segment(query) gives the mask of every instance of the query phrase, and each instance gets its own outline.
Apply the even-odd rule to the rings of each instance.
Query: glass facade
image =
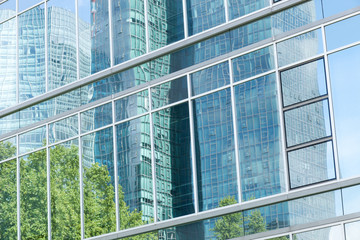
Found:
[[[241,238],[250,239],[296,240],[358,239],[360,217],[360,175],[357,142],[359,138],[357,107],[360,54],[360,35],[355,29],[360,23],[360,1],[350,1],[338,7],[336,1],[214,0],[9,0],[0,2],[0,239],[119,239],[200,240]]]

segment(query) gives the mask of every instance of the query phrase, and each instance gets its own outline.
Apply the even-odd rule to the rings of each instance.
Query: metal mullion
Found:
[[[146,53],[149,53],[150,51],[150,43],[149,45],[150,41],[149,31],[148,16],[148,0],[144,0],[144,11],[145,27],[145,32],[146,48]]]
[[[184,31],[184,39],[188,38],[189,34],[188,36],[188,26],[187,11],[187,7],[186,0],[182,0],[183,13],[183,17]]]
[[[283,112],[291,111],[291,110],[302,107],[318,102],[320,102],[328,99],[328,94],[327,94],[325,95],[324,95],[314,98],[300,102],[283,107]]]
[[[20,156],[19,154],[19,157],[23,157],[30,154],[40,151],[46,149],[46,146],[42,146],[44,147],[37,148],[28,152],[24,153],[23,152]]]
[[[18,104],[20,101],[19,95],[20,97],[19,88],[20,83],[19,78],[19,18],[18,14],[19,4],[18,0],[16,0],[16,16],[15,14],[16,20],[15,28],[16,26],[16,103]],[[20,127],[20,110],[16,111],[19,113],[19,129]]]
[[[236,86],[247,82],[250,81],[266,76],[277,72],[276,71],[275,69],[268,71],[254,76],[247,78],[243,80],[238,81],[233,83],[233,86]]]
[[[48,147],[49,139],[49,126],[47,123],[46,128],[46,152],[47,160],[46,158],[47,168],[47,207],[48,215],[47,213],[48,221],[48,239],[51,240],[51,170],[50,159],[50,147]]]
[[[234,138],[235,161],[236,167],[237,184],[238,198],[238,202],[242,202],[241,180],[240,167],[240,160],[239,149],[238,134],[237,121],[236,108],[235,103],[236,105],[235,96],[235,92],[233,82],[233,70],[231,62],[231,59],[228,60],[229,66],[230,80],[231,88],[230,86],[231,92],[231,99],[233,124]]]
[[[2,164],[6,162],[8,162],[12,160],[16,159],[16,156],[12,156],[14,157],[3,160],[0,161],[0,164]]]
[[[334,53],[339,52],[343,50],[345,50],[355,46],[360,45],[360,41],[355,41],[357,42],[354,42],[350,44],[348,44],[344,46],[339,47],[330,51],[327,51],[328,56],[329,55]]]
[[[17,163],[17,200],[17,234],[18,240],[21,240],[21,221],[20,210],[20,206],[21,202],[20,201],[20,180],[21,182],[20,175],[20,165],[19,148],[19,135],[16,135],[17,141],[16,140],[17,148],[17,155],[16,159]]]
[[[131,121],[132,120],[137,119],[141,117],[145,116],[149,114],[149,111],[146,112],[132,117],[131,117],[115,122],[114,125],[116,126],[125,122]]]
[[[118,172],[117,161],[118,157],[117,150],[117,144],[116,127],[114,123],[115,123],[115,103],[116,102],[112,101],[112,120],[113,140],[114,166],[115,190],[115,195],[116,215],[116,227],[117,231],[120,231],[120,222],[119,205],[119,200],[118,181]]]
[[[48,51],[49,53],[48,44],[48,23],[49,25],[48,18],[48,11],[47,7],[48,1],[45,1],[45,10],[44,8],[45,16],[45,32],[44,30],[45,37],[44,35],[45,43],[45,92],[48,92],[49,90],[49,77],[48,60]]]
[[[54,147],[54,146],[62,144],[67,142],[72,141],[76,139],[77,139],[79,134],[76,134],[76,136],[69,138],[59,141],[58,141],[54,143],[48,144],[48,147]]]
[[[344,222],[341,222],[342,238],[341,240],[345,240],[346,239],[346,235],[345,224]]]
[[[301,35],[307,33],[308,33],[315,30],[320,29],[320,28],[322,24],[318,24],[320,25],[316,25],[305,29],[301,31],[295,32],[294,34],[288,35],[285,37],[278,39],[274,41],[276,44],[280,42],[282,42],[290,39]],[[286,33],[288,32],[284,32],[283,34]],[[289,32],[291,31],[287,31]]]
[[[75,0],[75,12],[76,32],[75,30],[76,38],[76,46],[77,50],[76,51],[77,69],[77,80],[81,79],[80,78],[80,45],[79,40],[80,36],[79,27],[79,12],[78,0]]]
[[[112,122],[111,124],[109,124],[105,126],[94,129],[90,131],[88,131],[85,133],[81,133],[80,135],[81,137],[97,132],[103,130],[112,126]]]
[[[109,39],[110,57],[110,67],[114,66],[114,58],[113,41],[113,32],[112,21],[113,23],[112,14],[112,0],[108,0],[108,12],[109,14],[108,18],[109,24],[108,22],[109,30]]]
[[[25,9],[20,12],[18,12],[19,8],[17,8],[18,15],[20,15],[24,13],[29,10],[39,6],[42,4],[44,4],[44,1],[40,1],[40,2],[31,6],[26,9]],[[25,1],[23,0],[18,0],[21,1]],[[44,0],[47,1],[49,0]]]
[[[202,97],[208,95],[218,92],[231,87],[231,85],[229,84],[226,85],[212,90],[190,97],[191,100],[194,100]]]
[[[273,45],[273,41],[269,43],[268,43],[252,48],[251,48],[247,50],[230,56],[229,58],[232,60],[239,57],[256,51]],[[245,47],[232,51],[228,54],[226,55],[229,55],[234,52],[238,52],[240,50],[249,48],[246,45]],[[258,44],[258,42],[255,43],[250,45],[249,46]],[[224,61],[223,59],[222,61]]]
[[[360,14],[360,11],[356,12],[354,12],[350,14],[348,14],[344,16],[334,19],[336,20],[329,21],[323,24],[324,27],[328,26],[341,21],[352,17],[356,16]],[[349,8],[348,10],[350,10]]]
[[[191,151],[192,171],[193,189],[194,203],[194,207],[195,213],[199,213],[199,205],[198,188],[197,175],[197,171],[196,160],[197,162],[196,156],[195,137],[194,122],[193,109],[191,97],[191,87],[190,76],[191,75],[187,74],[188,95],[188,102],[190,131]]]
[[[83,239],[85,238],[84,221],[84,200],[83,181],[83,177],[82,158],[82,143],[80,133],[78,136],[78,142],[79,166],[79,175],[80,179],[79,183],[80,191],[80,213],[81,235],[81,239]],[[81,125],[80,118],[80,113],[78,113],[78,131],[80,132]]]
[[[160,107],[150,111],[151,113],[158,112],[158,111],[166,109],[186,102],[189,100],[186,97],[185,99],[178,101],[174,103],[168,104],[164,106]]]
[[[225,23],[229,22],[229,15],[228,4],[228,0],[223,0],[225,12]]]
[[[286,65],[284,66],[278,67],[278,70],[281,72],[292,69],[296,67],[298,67],[309,63],[314,62],[316,61],[324,58],[324,53],[320,53],[322,54],[317,54],[308,58],[303,59]]]
[[[333,136],[327,136],[329,137],[324,137],[319,139],[313,140],[312,141],[299,144],[291,146],[286,148],[286,152],[290,152],[295,150],[299,150],[299,149],[308,147],[319,144],[324,143],[329,141],[333,141]]]

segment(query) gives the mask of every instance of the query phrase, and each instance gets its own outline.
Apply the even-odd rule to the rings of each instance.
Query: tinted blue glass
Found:
[[[20,127],[19,112],[15,112],[15,113],[8,115],[4,117],[0,118],[0,134],[4,134],[10,132],[19,128]]]
[[[22,154],[39,148],[45,145],[46,143],[46,127],[44,126],[20,135],[19,138],[19,153]]]
[[[321,1],[323,4],[324,13],[324,17],[328,17],[333,15],[344,11],[352,8],[357,7],[360,5],[360,2],[357,0],[349,0],[345,1],[341,4],[336,0],[327,0],[325,1]],[[319,1],[321,0],[317,0]]]
[[[187,0],[186,4],[187,6],[188,30],[189,36],[203,31],[221,24],[225,22],[225,11],[224,4],[223,0]]]
[[[150,122],[148,115],[146,116],[122,123],[116,126],[117,147],[118,159],[117,157],[118,174],[119,178],[118,182],[119,186],[119,201],[128,206],[130,212],[134,212],[141,211],[142,221],[129,225],[120,219],[120,228],[123,229],[151,222],[154,217],[153,208],[153,200],[154,202],[151,160]]]
[[[293,188],[333,179],[335,178],[335,165],[332,145],[331,141],[319,144],[308,147],[288,152],[288,158],[290,181],[290,187]]]
[[[360,46],[357,46],[329,55],[329,66],[333,100],[333,105],[336,125],[335,126],[337,141],[337,146],[340,165],[341,177],[345,178],[355,176],[360,174],[360,163],[359,159],[360,153],[360,149],[356,143],[360,141],[360,131],[359,124],[360,118],[359,91],[360,87],[359,83],[360,75]]]
[[[232,61],[233,67],[234,77],[234,82],[242,80],[274,69],[274,57],[273,46],[267,47],[244,55],[233,59]]]
[[[200,211],[212,209],[218,207],[221,199],[228,197],[235,197],[234,201],[237,202],[237,189],[236,170],[234,148],[234,137],[231,106],[231,98],[230,89],[226,89],[219,92],[204,96],[193,101],[193,109],[195,136],[196,155],[199,204]]]
[[[154,108],[156,108],[169,104],[185,99],[188,95],[187,82],[187,77],[185,76],[180,78],[179,78],[151,88],[152,106]]]
[[[42,0],[19,0],[19,11],[22,11],[40,2],[42,2]]]
[[[242,0],[227,0],[228,2],[229,16],[229,20],[234,19],[245,15],[258,10],[265,7],[269,6],[270,1],[268,0],[258,0],[254,1]]]
[[[192,95],[196,95],[205,92],[221,87],[230,83],[229,66],[228,62],[225,62],[205,69],[194,73],[190,75],[191,83]]]
[[[16,104],[17,93],[16,84],[16,28],[16,19],[12,19],[0,25],[0,103],[1,101],[0,110],[1,110]],[[12,12],[10,11],[0,10],[0,17],[1,19],[4,15],[9,16],[8,13]]]
[[[325,72],[324,60],[323,59],[306,64],[281,72],[281,83],[282,91],[283,105],[286,106],[321,96],[327,94],[327,90]]]
[[[148,1],[148,10],[149,38],[150,50],[154,50],[184,38],[184,31],[183,8],[181,0],[164,0],[158,1],[152,0],[154,1]]]
[[[236,112],[238,128],[239,153],[240,159],[242,197],[244,201],[262,197],[282,192],[286,189],[283,174],[284,168],[281,147],[281,141],[279,114],[277,95],[277,87],[275,73],[238,85],[234,88],[235,92]]]
[[[43,5],[40,5],[20,15],[18,19],[19,49],[19,98],[20,102],[37,96],[45,92],[45,26],[45,15]]]
[[[81,132],[84,133],[107,125],[112,123],[112,103],[108,103],[81,113]]]
[[[90,23],[93,21],[94,9],[95,5],[91,5],[91,1],[78,1],[78,21],[79,43],[78,47],[79,59],[79,72],[80,78],[86,77],[91,74],[92,54],[91,55],[92,41],[92,36],[93,31],[91,26],[95,26]]]
[[[55,123],[49,124],[49,144],[53,143],[73,137],[77,135],[79,131],[78,130],[78,117],[79,116],[76,115],[69,117],[56,122]]]
[[[287,146],[291,146],[330,136],[331,136],[331,132],[329,114],[329,108],[327,100],[323,100],[307,105],[290,110],[289,110],[284,113],[285,117],[285,123],[287,142]]]
[[[341,225],[336,225],[338,226],[334,226],[326,228],[319,229],[311,231],[304,232],[295,234],[293,234],[293,239],[300,239],[298,240],[307,239],[327,240],[332,239],[343,239],[343,230]]]
[[[0,5],[0,21],[2,21],[14,15],[15,15],[16,11],[16,0],[9,0],[2,3]]]
[[[116,101],[115,102],[115,115],[116,121],[120,121],[124,119],[128,118],[147,112],[149,109],[149,103],[148,90],[145,90],[140,92],[120,99]]]
[[[194,213],[194,206],[192,176],[191,151],[190,136],[189,111],[188,102],[153,113],[154,142],[156,166],[156,185],[158,204],[158,219],[163,220],[188,214]]]
[[[330,50],[355,42],[360,41],[360,32],[358,31],[352,31],[359,25],[360,19],[360,15],[354,17],[352,17],[325,27],[326,36],[326,39],[327,49]],[[358,4],[360,5],[360,1]]]
[[[145,23],[144,0],[134,0],[130,1],[124,0],[111,0],[112,7],[112,11],[113,43],[114,48],[115,64],[117,64],[141,55],[146,53],[146,38]],[[151,24],[149,21],[149,25]]]

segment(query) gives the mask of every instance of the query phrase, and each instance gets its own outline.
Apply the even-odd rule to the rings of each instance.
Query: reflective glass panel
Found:
[[[357,240],[360,235],[360,222],[358,221],[356,222],[354,222],[345,224],[345,226],[346,240]]]
[[[146,112],[149,110],[149,105],[148,90],[144,90],[135,94],[122,98],[116,101],[115,102],[115,115],[116,121],[120,121]]]
[[[238,139],[239,149],[242,197],[244,201],[279,193],[285,190],[285,183],[283,174],[284,168],[281,147],[280,123],[277,96],[276,74],[272,74],[238,85],[234,88],[235,96],[238,131]]]
[[[320,240],[343,239],[343,233],[341,224],[336,226],[334,226],[326,228],[319,229],[311,231],[304,232],[295,234],[293,234],[293,239],[300,240],[304,240],[313,239]]]
[[[16,187],[17,181],[16,175],[17,169],[16,159],[0,164],[0,224],[0,239],[8,240],[17,239],[17,185]],[[3,146],[0,142],[0,151],[3,151]],[[6,158],[10,157],[10,154],[8,157],[4,157]]]
[[[335,166],[333,152],[332,142],[330,140],[329,142],[318,144],[308,147],[288,152],[288,159],[290,179],[290,184],[292,188],[300,187],[306,185],[333,179],[335,178]]]
[[[329,114],[329,108],[327,100],[323,100],[307,105],[293,109],[284,112],[285,119],[285,123],[287,142],[288,147],[299,144],[326,137],[331,136],[331,132]]]
[[[152,0],[154,1],[148,1],[148,10],[149,38],[150,50],[155,50],[159,48],[167,45],[184,38],[184,29],[183,8],[183,4],[181,0],[164,0],[158,1]]]
[[[19,0],[19,12],[24,10],[30,7],[31,7],[36,4],[40,2],[42,2],[42,0]]]
[[[286,106],[321,96],[327,94],[324,60],[322,59],[317,61],[306,64],[281,72],[281,83],[282,91],[283,105]]]
[[[19,64],[18,68],[19,74],[19,101],[21,102],[39,95],[45,92],[45,40],[45,14],[44,3],[20,15],[18,19],[19,49]],[[25,2],[32,2],[26,0]]]
[[[78,25],[79,43],[78,47],[79,59],[79,75],[81,79],[91,74],[92,54],[92,39],[97,39],[93,37],[94,32],[95,24],[93,24],[93,20],[92,16],[94,16],[95,12],[95,5],[92,5],[90,1],[86,1],[80,0],[78,3]],[[104,0],[102,0],[95,2],[100,2]]]
[[[47,27],[48,33],[47,39],[48,43],[48,89],[51,90],[75,81],[77,78],[77,55],[76,26],[75,5],[75,1],[71,0],[51,0],[47,2],[48,20]],[[90,55],[86,57],[90,59]]]
[[[19,112],[15,112],[15,113],[8,115],[4,117],[0,118],[0,135],[10,132],[19,128],[20,123],[19,118]]]
[[[342,189],[343,202],[344,210],[344,214],[348,214],[360,212],[360,205],[358,204],[360,201],[360,185],[355,186]]]
[[[274,55],[273,46],[267,47],[244,55],[233,59],[232,62],[233,66],[234,78],[234,82],[235,82],[257,75],[274,69]]]
[[[190,135],[189,110],[188,103],[187,102],[154,113],[153,116],[154,143],[156,167],[156,184],[158,207],[158,219],[163,220],[194,213],[194,199],[193,194],[192,171]]]
[[[179,78],[151,88],[152,106],[154,109],[160,107],[179,101],[184,99],[188,97],[187,82],[187,77],[185,76],[180,78]]]
[[[187,11],[188,25],[188,35],[190,36],[203,31],[221,24],[225,22],[225,11],[224,4],[223,0],[206,0],[202,1],[196,0],[186,0]]]
[[[152,222],[155,216],[153,206],[154,202],[153,189],[151,157],[150,123],[150,120],[148,115],[126,122],[120,124],[116,126],[117,148],[117,158],[118,174],[119,178],[118,183],[120,218],[120,229],[124,229]]]
[[[125,0],[115,0],[111,1],[112,7],[112,28],[113,26],[112,34],[114,50],[115,62],[114,60],[115,65],[146,53],[146,40],[145,17],[144,7],[145,1],[143,0],[133,0],[129,1]],[[158,0],[155,5],[158,5]],[[148,23],[151,25],[151,22]]]
[[[0,24],[0,100],[1,104],[0,109],[1,110],[16,104],[17,99],[16,78],[16,22],[15,18],[4,23]],[[6,15],[11,11],[2,10],[0,4],[0,19]]]
[[[30,125],[30,124],[39,122],[48,118],[54,116],[54,113],[48,109],[50,106],[54,107],[54,111],[56,108],[54,103],[54,99],[50,99],[50,100],[45,101],[29,107],[25,109],[20,110],[20,128]]]
[[[52,239],[68,239],[70,240],[81,239],[80,206],[80,192],[79,159],[78,139],[63,143],[50,148],[50,180],[51,202],[51,235]],[[94,211],[97,206],[93,206],[90,211]]]
[[[357,144],[360,140],[360,130],[359,126],[360,118],[360,112],[359,97],[360,85],[359,81],[360,77],[360,46],[357,46],[329,55],[329,62],[333,101],[333,105],[336,125],[335,126],[337,141],[337,146],[340,165],[341,177],[344,178],[355,176],[360,174],[360,163],[359,159],[360,153],[360,149]]]
[[[268,0],[258,0],[254,1],[240,0],[227,0],[228,2],[229,16],[229,20],[234,19],[245,15],[258,10],[265,7],[269,6],[270,1]]]
[[[323,48],[321,28],[313,31],[306,33],[300,35],[278,43],[277,48],[278,61],[279,67],[308,58],[314,56],[323,52]]]
[[[17,152],[17,150],[16,137],[12,137],[14,138],[11,138],[4,140],[0,142],[0,161],[16,156]]]
[[[113,128],[107,128],[91,134],[89,134],[81,138],[82,144],[82,158],[83,176],[84,208],[85,236],[86,238],[116,231],[116,210],[115,206],[114,169],[113,133]]]
[[[100,106],[86,111],[81,113],[81,132],[84,133],[107,125],[112,123],[112,104],[111,102]]]
[[[328,17],[333,15],[344,11],[355,7],[358,7],[360,3],[359,2],[358,0],[351,0],[343,1],[343,3],[341,4],[339,4],[338,0],[327,0],[325,1],[321,1],[323,4],[324,13],[324,17]],[[321,0],[317,0],[319,1]]]
[[[22,154],[34,150],[43,146],[45,146],[46,142],[46,127],[44,126],[28,132],[20,135],[19,138],[19,153]]]
[[[16,0],[8,0],[0,4],[0,21],[2,21],[14,15],[15,15],[16,11]],[[15,29],[14,27],[13,29]]]
[[[204,96],[193,101],[193,111],[194,121],[197,173],[199,204],[200,211],[212,209],[218,207],[222,199],[229,197],[233,197],[234,203],[238,202],[237,195],[237,189],[236,170],[234,148],[234,135],[232,118],[231,95],[230,89],[226,89],[209,95]]]
[[[32,153],[21,158],[20,161],[20,211],[21,233],[22,239],[48,239],[48,228],[47,195],[47,168],[46,164],[47,160],[46,149]]]
[[[78,117],[79,116],[76,115],[69,117],[51,124],[49,124],[49,142],[50,144],[76,136],[78,133]]]
[[[192,95],[196,95],[202,93],[215,89],[219,87],[227,85],[230,83],[229,66],[228,62],[224,62],[222,63],[221,63],[194,73],[190,75]]]

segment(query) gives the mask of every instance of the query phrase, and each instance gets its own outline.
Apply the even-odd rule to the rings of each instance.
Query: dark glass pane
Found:
[[[281,72],[282,95],[283,99],[283,105],[286,106],[321,96],[327,94],[326,80],[325,73],[324,60],[322,59],[317,61],[306,64]]]
[[[0,164],[0,226],[0,239],[6,240],[10,240],[17,239],[17,188],[16,184],[17,184],[16,172],[17,167],[16,160],[12,160]],[[0,150],[1,152],[9,150],[7,146],[0,142]],[[9,158],[11,154],[7,154],[9,155],[4,158]]]
[[[155,50],[159,48],[167,45],[184,38],[184,28],[183,11],[182,0],[164,0],[158,1],[152,0],[154,1],[148,1],[148,10],[149,38],[150,50]]]
[[[202,93],[224,86],[230,83],[229,66],[228,62],[225,62],[202,70],[194,73],[190,75],[191,81],[191,83],[192,95],[196,95]]]
[[[84,207],[85,237],[87,238],[116,231],[116,210],[115,206],[114,169],[113,135],[113,128],[108,128],[82,137],[82,157],[83,177]]]
[[[144,90],[135,94],[122,98],[116,101],[115,102],[115,113],[116,121],[120,121],[146,112],[149,110],[149,103],[148,90]]]
[[[234,89],[235,93],[236,111],[238,130],[239,152],[240,162],[242,198],[245,201],[279,193],[285,191],[285,183],[283,174],[284,170],[281,146],[282,144],[280,129],[279,111],[277,97],[277,87],[275,73],[238,85]]]
[[[12,137],[14,138],[11,138],[4,140],[0,142],[0,161],[13,157],[15,157],[17,153],[17,150],[16,137]]]
[[[42,151],[35,152],[21,158],[20,161],[20,211],[21,233],[22,239],[48,239],[48,232],[47,191],[47,169],[46,164],[47,160],[46,150],[40,150]]]
[[[83,133],[108,125],[112,123],[112,104],[111,102],[100,106],[86,111],[81,113],[81,132]]]
[[[314,239],[321,240],[339,239],[343,239],[343,232],[341,224],[336,226],[333,226],[331,227],[314,230],[300,233],[294,234],[293,235],[293,239],[300,240]]]
[[[156,166],[156,184],[158,207],[158,219],[163,220],[194,213],[194,207],[192,175],[191,152],[190,135],[189,112],[188,102],[153,113],[154,142]]]
[[[238,202],[237,191],[236,169],[234,149],[234,135],[232,118],[231,97],[230,89],[226,89],[209,95],[204,96],[193,101],[193,108],[195,135],[195,140],[197,168],[197,173],[199,204],[200,211],[208,210],[218,207],[222,199],[230,197],[234,197],[234,203]]]
[[[186,0],[187,9],[188,27],[188,32],[189,36],[190,36],[203,31],[221,24],[225,22],[225,13],[224,2],[221,0],[206,0],[202,1],[196,0]]]
[[[146,116],[122,123],[116,126],[117,147],[117,161],[119,181],[119,189],[120,227],[122,229],[130,228],[152,222],[155,216],[153,206],[154,202],[153,189],[151,157],[150,123],[148,114]]]
[[[187,81],[187,77],[185,76],[180,78],[179,78],[151,88],[152,106],[154,109],[160,107],[179,101],[184,99],[188,97]]]
[[[80,193],[79,160],[78,140],[74,140],[52,147],[50,150],[50,174],[51,208],[51,235],[52,239],[81,239],[80,206]]]
[[[288,152],[288,157],[290,180],[290,187],[293,188],[300,187],[306,185],[324,181],[335,178],[335,166],[333,152],[332,142],[331,141],[319,144],[297,150],[292,151]]]
[[[330,136],[331,136],[331,131],[329,115],[329,108],[327,99],[322,101],[317,102],[307,105],[289,110],[284,113],[285,119],[285,123],[287,142],[287,147],[291,146]]]
[[[230,20],[233,19],[243,16],[250,13],[266,7],[269,6],[270,1],[268,0],[258,0],[254,1],[240,0],[228,0],[229,18]]]
[[[78,130],[78,117],[79,116],[76,115],[69,117],[51,124],[49,124],[49,144],[53,143],[73,137],[77,135],[79,131]]]
[[[267,47],[244,55],[233,59],[232,62],[233,66],[234,78],[234,82],[235,82],[257,75],[274,69],[274,55],[273,46]]]
[[[44,146],[46,143],[46,127],[44,126],[20,135],[19,138],[19,153],[22,154],[39,148]]]

